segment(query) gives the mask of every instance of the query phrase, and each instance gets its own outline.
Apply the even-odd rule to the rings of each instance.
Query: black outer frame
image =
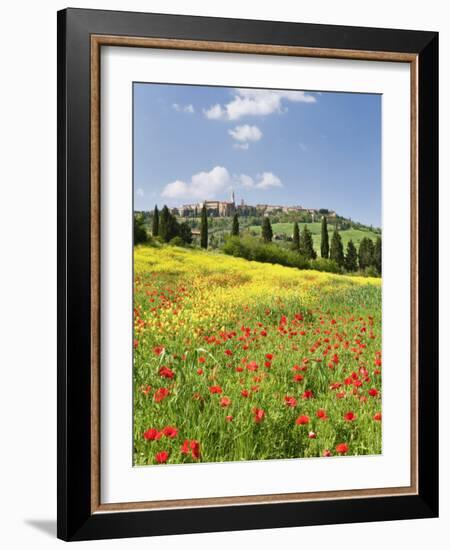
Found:
[[[429,32],[155,14],[77,9],[71,8],[58,12],[58,374],[58,507],[57,536],[64,540],[79,540],[314,525],[341,523],[437,517],[438,513],[438,33]],[[419,260],[419,364],[418,375],[419,397],[419,495],[302,502],[294,502],[91,514],[91,445],[90,301],[90,34],[98,34],[234,42],[339,49],[411,53],[419,55],[418,141],[419,145],[418,218]]]

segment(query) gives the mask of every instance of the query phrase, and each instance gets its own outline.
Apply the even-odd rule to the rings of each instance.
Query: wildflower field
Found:
[[[381,449],[381,279],[330,274],[254,262],[201,250],[162,246],[136,246],[134,257],[134,465],[206,462],[378,454]]]

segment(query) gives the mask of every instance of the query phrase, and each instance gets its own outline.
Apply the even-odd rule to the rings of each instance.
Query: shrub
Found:
[[[145,243],[148,239],[147,231],[146,230],[143,217],[140,215],[134,215],[133,226],[133,239],[135,244]]]
[[[378,271],[375,266],[371,265],[371,266],[365,268],[364,271],[364,275],[371,277],[380,277],[380,273]]]
[[[175,246],[182,247],[186,246],[186,244],[184,240],[179,236],[176,236],[170,240],[169,243],[170,245]]]
[[[280,247],[275,244],[267,243],[264,244],[257,240],[252,238],[240,239],[237,237],[229,237],[222,248],[223,252],[230,255],[260,262],[278,264],[290,267],[296,267],[300,269],[307,269],[309,266],[309,262],[296,252],[286,249]]]
[[[222,248],[223,252],[229,255],[237,257],[241,257],[250,260],[251,252],[250,247],[244,245],[242,241],[239,237],[229,237],[225,242]]]
[[[318,258],[311,261],[310,264],[312,269],[323,272],[337,273],[341,273],[342,271],[338,264],[333,260],[326,258]]]

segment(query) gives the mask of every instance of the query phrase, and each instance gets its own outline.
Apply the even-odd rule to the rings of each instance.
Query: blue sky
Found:
[[[381,226],[381,95],[370,94],[262,90],[235,88],[134,83],[134,206],[136,210],[151,210],[155,204],[174,206],[209,199],[228,200],[232,188],[239,203],[242,197],[249,204],[266,203],[332,209],[342,215],[363,223]]]

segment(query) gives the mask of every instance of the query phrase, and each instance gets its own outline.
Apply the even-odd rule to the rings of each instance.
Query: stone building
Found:
[[[209,216],[216,217],[228,217],[233,215],[236,211],[235,196],[234,191],[232,191],[230,201],[211,200],[207,200],[197,203],[183,205],[173,210],[174,211],[176,210],[181,217],[196,217],[200,216],[201,211],[204,205],[205,205]]]

